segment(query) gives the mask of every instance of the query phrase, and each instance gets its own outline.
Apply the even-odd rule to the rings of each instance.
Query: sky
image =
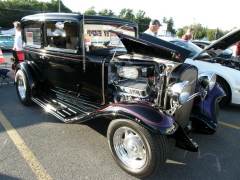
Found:
[[[174,23],[174,29],[182,28],[184,26],[189,26],[193,24],[200,24],[205,27],[212,29],[231,30],[235,27],[240,28],[240,22],[239,17],[236,16],[240,14],[239,4],[238,0],[227,0],[229,1],[221,0],[173,0],[154,0],[150,1],[123,0],[115,1],[117,0],[62,0],[63,4],[74,12],[78,12],[83,13],[91,7],[95,7],[96,12],[106,9],[112,10],[117,16],[122,8],[132,9],[136,13],[140,10],[146,12],[145,17],[148,17],[152,19],[158,19],[161,23],[164,17],[168,19],[172,16]],[[39,0],[38,1],[49,2],[52,0]]]

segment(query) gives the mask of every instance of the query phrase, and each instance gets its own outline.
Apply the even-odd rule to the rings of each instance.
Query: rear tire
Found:
[[[20,69],[20,70],[17,71],[16,78],[16,88],[19,99],[21,102],[23,104],[27,106],[32,105],[33,103],[31,99],[31,92],[29,83],[26,75],[24,71]]]
[[[107,135],[108,141],[112,155],[117,164],[125,171],[133,176],[140,178],[144,178],[154,174],[159,171],[163,164],[166,162],[167,158],[168,146],[168,142],[166,136],[152,133],[150,131],[136,123],[130,120],[122,119],[118,119],[113,121],[109,124]]]
[[[228,85],[222,78],[218,77],[217,76],[216,84],[219,86],[225,91],[226,95],[227,96],[225,96],[221,98],[220,98],[219,102],[219,106],[221,107],[230,102],[231,93],[230,89]]]

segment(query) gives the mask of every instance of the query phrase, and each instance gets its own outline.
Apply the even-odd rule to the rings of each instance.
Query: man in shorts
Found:
[[[13,80],[14,82],[15,78],[15,72],[12,70],[4,69],[0,68],[0,73],[1,75],[6,76]]]

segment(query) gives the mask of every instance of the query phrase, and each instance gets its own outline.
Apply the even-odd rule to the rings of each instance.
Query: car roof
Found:
[[[68,20],[79,21],[77,22],[83,21],[86,23],[96,23],[98,24],[107,22],[113,24],[120,24],[122,25],[124,23],[137,28],[138,26],[139,25],[135,22],[131,20],[123,19],[107,16],[86,15],[82,14],[68,13],[41,13],[39,14],[29,15],[22,18],[21,21],[23,23],[30,21],[43,21],[46,19],[50,20],[54,20],[61,21]]]

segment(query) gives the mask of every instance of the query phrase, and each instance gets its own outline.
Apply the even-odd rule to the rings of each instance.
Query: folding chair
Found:
[[[0,84],[0,89],[2,86],[3,82],[7,83],[8,85],[9,83],[6,78],[8,77],[2,74],[0,74],[0,79],[1,83]]]

